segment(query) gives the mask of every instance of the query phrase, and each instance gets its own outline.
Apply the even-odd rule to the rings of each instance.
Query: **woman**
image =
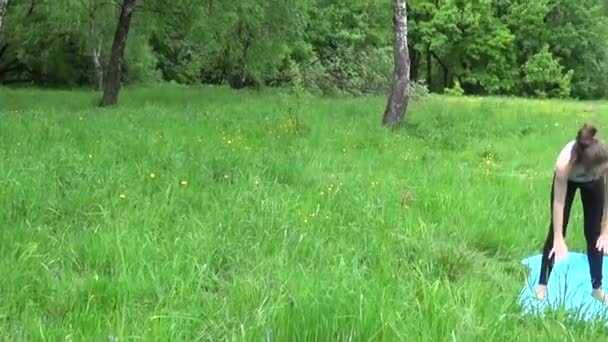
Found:
[[[567,249],[565,238],[570,212],[576,190],[580,189],[584,218],[584,232],[587,244],[587,250],[593,293],[593,297],[608,304],[608,297],[602,289],[602,272],[603,252],[608,251],[608,233],[606,215],[608,204],[606,174],[608,167],[608,152],[605,145],[595,137],[597,131],[595,127],[585,124],[579,131],[575,140],[567,144],[561,151],[556,162],[551,193],[551,215],[552,219],[544,246],[540,274],[539,285],[536,291],[536,298],[545,299],[547,282],[556,258],[559,259],[567,256]]]

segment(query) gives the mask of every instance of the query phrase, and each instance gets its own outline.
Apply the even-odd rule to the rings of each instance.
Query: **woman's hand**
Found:
[[[598,249],[600,251],[604,253],[608,253],[608,233],[602,233],[599,237],[597,241],[596,246]]]
[[[568,250],[564,239],[563,238],[559,238],[554,240],[553,247],[549,254],[549,258],[555,257],[555,261],[556,260],[568,257],[567,256]],[[602,241],[606,241],[608,247],[608,237],[607,237]],[[598,242],[599,244],[599,240],[598,238]]]

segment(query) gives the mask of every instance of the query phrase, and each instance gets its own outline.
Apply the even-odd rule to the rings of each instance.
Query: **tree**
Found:
[[[394,67],[393,84],[383,119],[383,124],[387,126],[393,126],[401,122],[404,118],[409,100],[409,72],[410,64],[409,51],[407,39],[407,15],[406,0],[393,0],[394,53]]]
[[[0,31],[1,33],[2,29],[4,18],[6,14],[6,10],[8,6],[8,0],[0,0]]]
[[[101,6],[92,0],[89,4],[88,9],[89,32],[90,50],[92,61],[95,71],[95,83],[98,91],[103,91],[103,67],[101,59],[102,58],[103,38],[103,33],[100,27],[99,18],[100,14],[98,14]]]
[[[123,0],[120,9],[120,14],[117,25],[112,46],[110,58],[108,63],[103,95],[100,106],[106,106],[115,105],[118,101],[118,96],[120,91],[122,79],[125,50],[132,16],[135,9],[135,4],[136,0]]]

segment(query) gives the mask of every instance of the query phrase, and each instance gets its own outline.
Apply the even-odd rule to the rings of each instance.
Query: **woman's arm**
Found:
[[[607,212],[608,202],[608,176],[604,174],[602,177],[604,182],[604,197],[605,195],[602,223],[602,231],[596,242],[596,246],[598,250],[604,253],[608,253],[608,224],[608,220],[606,216]]]
[[[607,216],[608,210],[608,178],[604,172],[602,177],[604,185],[604,201],[602,221],[602,227],[601,234],[604,234],[608,232],[608,220]]]
[[[563,215],[567,188],[568,178],[571,168],[571,150],[565,147],[561,152],[556,163],[555,170],[554,184],[553,213],[553,221],[554,241],[559,240],[563,240]]]

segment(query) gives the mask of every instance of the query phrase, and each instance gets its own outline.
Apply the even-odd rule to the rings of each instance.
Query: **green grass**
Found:
[[[605,103],[433,97],[410,106],[406,126],[392,133],[379,126],[385,98],[304,99],[298,106],[296,98],[275,92],[231,91],[223,88],[162,86],[124,90],[118,108],[96,109],[96,93],[0,89],[0,235],[0,336],[8,340],[202,340],[293,341],[297,340],[526,341],[606,338],[602,326],[572,322],[555,313],[542,320],[521,317],[517,299],[527,274],[519,260],[539,252],[548,228],[551,170],[559,149],[573,136],[585,118],[604,126]],[[584,251],[581,208],[576,205],[568,238],[570,250]]]

